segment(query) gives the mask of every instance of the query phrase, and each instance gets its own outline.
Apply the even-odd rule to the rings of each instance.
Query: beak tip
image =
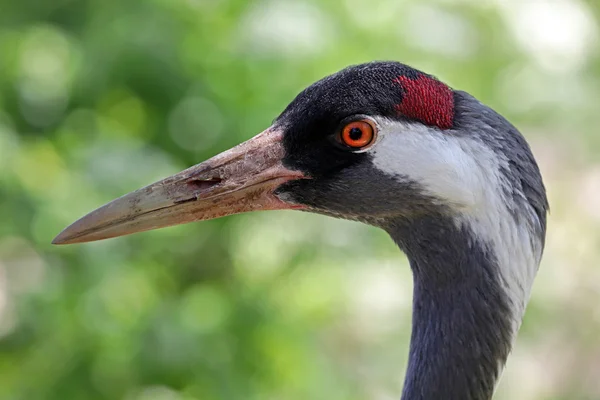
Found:
[[[65,235],[65,231],[64,231],[59,234],[52,240],[51,244],[56,245],[63,245],[72,243],[72,242],[68,236],[69,235]]]
[[[78,220],[64,229],[52,240],[51,244],[56,245],[64,245],[85,242],[90,240],[85,240],[87,236],[82,228],[80,220]]]

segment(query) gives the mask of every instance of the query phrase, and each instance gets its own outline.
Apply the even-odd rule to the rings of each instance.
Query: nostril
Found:
[[[219,178],[210,178],[208,179],[194,179],[187,182],[187,184],[195,189],[200,190],[206,190],[211,188],[217,185],[223,181]]]

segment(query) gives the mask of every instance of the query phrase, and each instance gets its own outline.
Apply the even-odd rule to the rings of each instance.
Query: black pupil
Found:
[[[360,128],[356,127],[354,127],[350,129],[349,136],[351,139],[355,141],[361,139],[362,135],[363,137],[363,132]]]

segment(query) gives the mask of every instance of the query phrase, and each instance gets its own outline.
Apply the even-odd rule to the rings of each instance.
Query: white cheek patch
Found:
[[[442,132],[419,125],[386,120],[380,122],[379,141],[368,151],[373,157],[373,162],[376,167],[388,175],[412,180],[419,183],[431,194],[448,202],[458,207],[472,207],[476,205],[481,194],[481,177],[476,173],[478,169],[474,159],[466,154],[458,139],[445,137]]]
[[[520,183],[510,183],[501,171],[501,167],[508,168],[508,160],[502,155],[496,153],[475,138],[453,135],[421,125],[379,119],[379,141],[368,151],[372,155],[375,167],[395,179],[415,181],[429,194],[449,205],[456,211],[456,223],[460,226],[466,225],[496,256],[499,266],[500,279],[513,309],[515,334],[519,327],[541,257],[542,245],[539,239],[532,233],[539,222],[531,206],[519,204],[504,194],[520,188]],[[511,211],[516,209],[519,216],[517,220]]]

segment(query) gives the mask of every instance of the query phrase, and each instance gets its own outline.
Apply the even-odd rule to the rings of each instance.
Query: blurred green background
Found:
[[[379,59],[399,60],[436,75],[454,87],[466,90],[508,117],[528,137],[542,169],[552,205],[546,251],[521,332],[497,392],[497,399],[600,399],[600,6],[597,0],[462,0],[416,1],[308,0],[304,1],[178,0],[116,1],[107,0],[0,0],[0,399],[21,400],[53,399],[199,400],[234,399],[399,399],[409,343],[412,281],[408,262],[383,232],[359,224],[287,211],[241,215],[79,246],[53,247],[49,242],[65,225],[109,200],[203,160],[246,139],[265,128],[301,89],[318,79],[350,64]]]

